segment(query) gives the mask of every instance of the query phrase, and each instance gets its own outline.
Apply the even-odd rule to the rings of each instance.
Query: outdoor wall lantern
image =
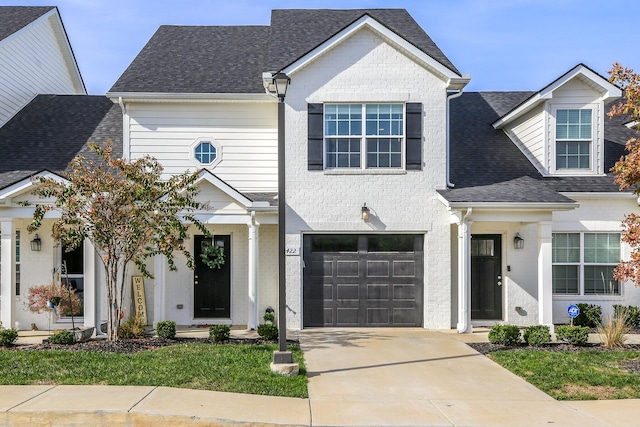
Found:
[[[39,234],[36,234],[34,239],[30,242],[31,250],[32,251],[41,251],[42,244],[41,240],[38,235]]]
[[[514,238],[514,249],[523,249],[524,247],[524,239],[520,236],[519,232],[517,232]]]
[[[364,203],[361,209],[361,218],[364,222],[368,222],[370,219],[370,210],[366,205],[366,203]]]
[[[282,102],[286,96],[286,92],[290,82],[290,78],[283,72],[279,72],[273,76],[273,84],[275,85],[276,93],[280,101]]]

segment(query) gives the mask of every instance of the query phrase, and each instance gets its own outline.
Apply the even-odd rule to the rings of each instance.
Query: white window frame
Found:
[[[549,115],[550,127],[549,125],[550,141],[550,150],[549,148],[550,157],[549,161],[551,173],[555,175],[592,175],[597,172],[598,152],[599,145],[598,137],[599,109],[597,104],[552,104]],[[564,139],[560,142],[578,141],[576,142],[589,142],[589,168],[558,168],[557,159],[557,147],[558,143],[556,122],[556,118],[559,110],[591,110],[591,139]]]
[[[213,168],[221,161],[222,157],[222,150],[220,144],[212,137],[199,137],[191,144],[190,151],[190,157],[193,162],[200,167]],[[215,148],[216,152],[216,157],[210,162],[201,162],[197,159],[196,154],[196,150],[199,145],[208,142]]]
[[[580,253],[578,262],[554,262],[552,257],[552,271],[554,266],[578,266],[578,293],[557,293],[553,290],[553,296],[565,297],[604,298],[619,298],[623,296],[623,281],[617,281],[618,285],[618,293],[585,293],[585,281],[584,266],[608,266],[615,267],[619,263],[606,263],[602,262],[594,263],[589,263],[585,262],[585,253],[584,238],[586,234],[616,234],[620,235],[619,246],[619,253],[622,258],[622,247],[621,234],[619,230],[615,231],[554,231],[553,234],[579,234],[579,249]]]
[[[323,163],[325,171],[406,171],[406,128],[407,124],[406,103],[402,102],[328,102],[323,105]],[[367,126],[366,111],[367,105],[398,105],[402,106],[402,126],[400,135],[367,135],[366,126]],[[361,109],[361,134],[339,135],[327,135],[326,122],[326,107],[335,105],[360,105]],[[395,138],[400,139],[400,166],[392,166],[386,167],[374,166],[370,167],[367,163],[367,139],[384,139],[386,138],[391,139]],[[337,166],[333,167],[328,167],[328,139],[360,139],[359,145],[360,167],[341,167]]]

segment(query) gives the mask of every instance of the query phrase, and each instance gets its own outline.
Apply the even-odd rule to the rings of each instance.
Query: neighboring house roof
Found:
[[[120,107],[103,96],[71,95],[38,95],[8,122],[0,130],[0,188],[4,188],[44,170],[60,173],[65,171],[75,156],[81,154],[88,158],[98,158],[88,147],[87,142],[103,143],[110,139],[113,141],[114,156],[122,157],[122,115]]]
[[[543,177],[519,149],[501,129],[495,129],[491,124],[531,96],[534,92],[469,92],[451,101],[450,162],[450,176],[455,188],[438,191],[450,203],[466,202],[471,203],[493,202],[498,203],[560,203],[573,201],[557,193],[588,192],[619,192],[618,186],[613,183],[614,178],[612,173],[602,176]],[[624,125],[627,120],[623,116],[605,120],[605,170],[609,170],[624,153],[624,143],[638,134]]]
[[[56,8],[52,6],[31,7],[21,6],[2,6],[0,9],[0,40],[3,40],[26,26],[51,10]]]
[[[367,14],[459,76],[458,71],[426,33],[404,9],[357,9],[351,10],[301,9],[273,10],[270,26],[225,26],[199,27],[161,26],[108,93],[252,93],[265,94],[261,73],[268,71],[279,71],[338,33],[346,27]]]

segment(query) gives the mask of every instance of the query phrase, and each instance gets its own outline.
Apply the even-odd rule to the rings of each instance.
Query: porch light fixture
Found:
[[[279,72],[272,77],[272,81],[275,87],[278,98],[280,102],[283,102],[290,82],[290,78],[283,72]]]
[[[42,245],[41,239],[39,238],[38,234],[36,234],[34,239],[30,242],[31,250],[32,251],[41,251]]]
[[[366,205],[366,203],[364,203],[361,209],[361,218],[364,222],[368,222],[370,219],[370,210]]]
[[[520,235],[518,231],[514,237],[514,249],[523,249],[524,247],[524,240]]]

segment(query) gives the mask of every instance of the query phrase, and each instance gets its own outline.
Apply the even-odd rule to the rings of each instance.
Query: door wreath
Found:
[[[203,263],[211,269],[217,268],[220,269],[225,262],[224,255],[224,249],[216,245],[208,244],[204,244],[200,256]]]

